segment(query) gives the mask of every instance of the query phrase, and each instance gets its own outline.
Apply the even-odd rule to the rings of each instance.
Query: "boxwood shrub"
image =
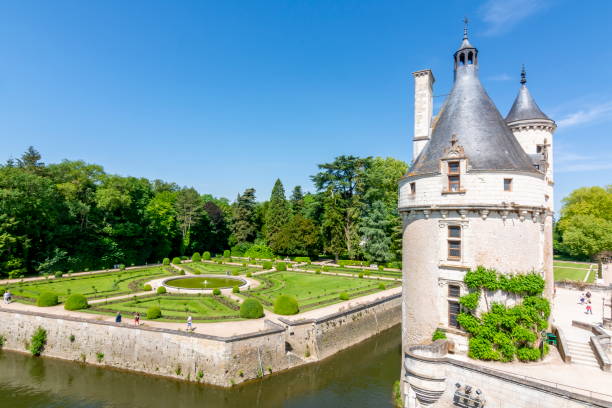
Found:
[[[151,291],[152,289],[151,285],[149,284],[147,284],[143,286],[143,290],[146,291]]]
[[[169,265],[170,263],[170,259],[168,258],[164,258],[162,262],[163,265]]]
[[[273,265],[274,264],[270,261],[264,261],[262,265],[264,270],[272,269]]]
[[[211,255],[209,251],[205,251],[202,256],[204,260],[209,260],[211,259]]]
[[[78,310],[85,309],[89,307],[87,299],[84,295],[80,294],[71,294],[67,299],[64,304],[64,308],[67,310]]]
[[[172,263],[176,265],[180,265],[181,263],[181,258],[177,257],[174,257],[172,261]]]
[[[55,278],[62,278],[63,276],[63,272],[61,271],[56,271],[54,274]]]
[[[54,293],[50,292],[41,292],[37,299],[36,305],[40,307],[47,307],[54,306],[58,305],[58,295]]]
[[[157,294],[165,294],[167,291],[165,287],[163,286],[159,286],[157,289]]]
[[[445,332],[439,329],[436,329],[433,334],[432,337],[432,341],[435,341],[439,339],[445,339],[447,338]]]
[[[163,316],[160,308],[157,306],[153,306],[149,308],[148,307],[146,314],[146,318],[149,319],[157,319]]]
[[[275,266],[275,269],[278,271],[285,271],[287,270],[287,266],[285,262],[277,262]]]
[[[240,290],[238,286],[233,286],[232,291],[232,293],[240,293]]]
[[[230,258],[231,256],[231,251],[229,250],[224,250],[223,255],[224,258]]]
[[[349,300],[349,295],[347,293],[343,292],[341,294],[340,292],[339,299],[343,301]]]
[[[264,313],[263,308],[260,302],[252,298],[248,298],[241,304],[240,309],[240,318],[254,319],[263,317]]]
[[[274,305],[274,313],[282,315],[293,315],[299,313],[299,306],[297,301],[295,298],[288,295],[281,295],[276,298]]]
[[[39,356],[43,351],[47,341],[47,334],[46,330],[39,326],[31,338],[29,350],[34,356]]]
[[[221,294],[221,290],[218,288],[214,288],[212,293],[213,293],[214,296],[220,296]]]
[[[194,262],[200,262],[202,258],[199,252],[195,252],[192,256],[191,260]]]
[[[305,262],[309,264],[311,263],[311,261],[310,257],[295,257],[294,260],[295,262],[299,262],[301,263]]]

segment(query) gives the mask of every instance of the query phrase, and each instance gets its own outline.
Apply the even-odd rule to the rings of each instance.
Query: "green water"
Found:
[[[392,383],[398,378],[400,371],[400,330],[398,326],[319,363],[266,377],[262,380],[226,389],[188,383],[51,359],[35,358],[26,355],[4,351],[0,353],[0,407],[13,408],[198,408],[222,408],[233,407],[262,408],[288,407],[293,408],[392,407],[391,396]]]
[[[164,282],[169,286],[180,288],[197,289],[224,288],[230,288],[234,286],[240,286],[244,283],[242,280],[229,278],[203,277],[195,277],[193,278],[182,278],[172,279]]]

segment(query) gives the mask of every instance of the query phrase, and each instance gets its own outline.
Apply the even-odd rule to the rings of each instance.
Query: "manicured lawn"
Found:
[[[11,285],[10,289],[13,294],[17,296],[26,298],[31,301],[36,299],[41,292],[52,292],[57,294],[62,302],[69,294],[82,294],[89,298],[108,297],[142,291],[142,285],[147,281],[160,277],[168,276],[172,275],[170,268],[154,267],[152,268],[146,268],[74,277],[69,277],[16,284]]]
[[[553,263],[554,267],[560,267],[575,268],[579,268],[583,269],[588,270],[590,266],[590,263],[578,263],[566,262],[554,261]]]
[[[335,273],[343,273],[357,275],[364,272],[364,275],[370,274],[372,276],[378,276],[394,278],[401,278],[403,274],[399,271],[384,271],[365,269],[361,269],[341,267],[336,267],[316,265],[306,265],[298,267],[301,269],[310,270],[314,271],[318,270],[330,272]]]
[[[578,281],[582,282],[586,273],[587,273],[588,269],[580,269],[572,268],[560,267],[554,266],[554,273],[555,281],[569,280]],[[595,271],[591,271],[587,280],[590,283],[594,282],[595,276]]]
[[[183,267],[187,269],[196,274],[224,274],[228,273],[232,275],[244,275],[248,272],[258,272],[262,270],[260,268],[252,267],[247,267],[231,265],[219,264],[214,263],[194,262],[181,265]]]
[[[139,298],[107,303],[108,304],[95,304],[88,312],[103,314],[114,315],[120,310],[125,320],[131,319],[134,313],[139,312],[142,319],[146,319],[146,313],[149,308],[153,306],[159,306],[162,312],[162,318],[154,320],[161,321],[186,321],[187,316],[191,315],[194,321],[205,321],[234,320],[239,318],[239,305],[235,302],[227,298],[220,296],[217,297],[208,295],[196,296],[187,296],[173,294],[157,295],[151,297]]]
[[[254,297],[261,301],[264,306],[271,309],[275,299],[282,294],[296,297],[301,311],[329,305],[335,303],[340,302],[339,295],[344,292],[351,298],[361,296],[379,291],[379,287],[381,283],[387,288],[399,285],[399,283],[372,279],[362,279],[353,277],[337,276],[299,272],[273,272],[262,275],[258,275],[257,279],[262,280],[264,285],[254,290],[242,293],[243,296]]]
[[[236,286],[241,286],[244,282],[240,280],[221,277],[217,278],[205,277],[189,277],[187,278],[179,278],[170,280],[166,282],[166,285],[180,288],[195,289],[225,288]]]

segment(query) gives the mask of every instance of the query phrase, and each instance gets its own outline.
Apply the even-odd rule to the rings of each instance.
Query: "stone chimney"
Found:
[[[415,93],[414,102],[414,125],[413,148],[413,154],[412,159],[415,160],[430,139],[431,131],[431,123],[433,111],[433,84],[435,80],[431,70],[428,69],[424,70],[413,72]]]

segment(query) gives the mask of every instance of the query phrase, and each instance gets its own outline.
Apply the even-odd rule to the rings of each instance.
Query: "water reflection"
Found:
[[[0,406],[15,408],[60,408],[155,408],[159,407],[204,408],[230,408],[237,407],[260,408],[288,407],[292,408],[311,407],[331,408],[350,407],[391,407],[391,386],[400,373],[400,330],[398,326],[321,363],[299,368],[280,374],[266,377],[262,380],[227,389],[194,384],[51,359],[42,359],[11,352],[0,352]]]

